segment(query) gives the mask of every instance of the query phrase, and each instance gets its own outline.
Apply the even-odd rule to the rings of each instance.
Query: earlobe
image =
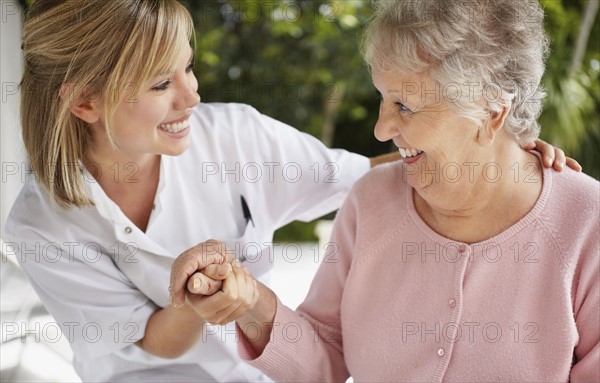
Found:
[[[59,95],[62,100],[70,105],[69,110],[73,115],[90,124],[97,122],[100,118],[100,105],[98,101],[86,93],[85,89],[76,94],[73,84],[68,83],[66,84],[62,84],[59,93]]]
[[[491,111],[490,116],[479,128],[477,136],[478,143],[483,146],[489,146],[493,143],[495,138],[497,134],[502,128],[505,120],[508,114],[509,108],[505,106],[500,112]]]
[[[477,135],[477,140],[478,144],[484,147],[488,147],[492,144],[494,140],[495,134],[492,129],[489,128],[489,121],[485,121],[482,125],[482,126],[479,127]]]

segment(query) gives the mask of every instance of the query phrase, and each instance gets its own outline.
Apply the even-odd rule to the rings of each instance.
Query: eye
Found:
[[[399,102],[394,102],[398,109],[401,113],[412,113],[412,111],[401,102],[397,101]],[[381,93],[377,90],[375,90],[377,96],[381,103],[382,101],[383,103],[383,97]]]
[[[192,72],[194,67],[194,63],[193,61],[189,63],[187,67],[186,66],[185,72],[188,73]]]
[[[171,80],[167,80],[153,87],[152,86],[152,90],[158,91],[162,91],[167,90],[171,83]]]
[[[412,111],[402,103],[400,102],[395,102],[395,104],[401,112],[406,113],[412,113]]]

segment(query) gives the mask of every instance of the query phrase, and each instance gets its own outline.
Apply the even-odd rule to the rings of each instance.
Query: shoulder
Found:
[[[403,165],[401,161],[379,165],[372,169],[354,184],[342,209],[343,214],[355,221],[356,229],[357,248],[365,248],[398,225],[407,218],[407,196],[412,190],[403,177]]]
[[[86,219],[93,206],[78,208],[74,207],[68,208],[61,207],[52,200],[45,189],[36,179],[35,175],[30,175],[26,181],[11,209],[4,228],[4,234],[7,242],[12,241],[19,243],[27,243],[33,241],[37,243],[51,243],[61,237],[70,227],[75,228],[90,220]]]
[[[18,232],[23,226],[36,225],[46,217],[54,210],[58,208],[51,200],[41,184],[38,183],[34,175],[30,175],[25,182],[15,201],[7,218],[5,229],[5,235],[9,238],[17,237]]]
[[[545,217],[556,221],[563,228],[559,220],[567,220],[573,226],[577,228],[582,229],[594,224],[598,224],[599,217],[598,213],[600,208],[600,183],[591,177],[583,173],[578,173],[568,168],[559,173],[555,172],[551,172],[551,180],[552,184],[545,211]]]
[[[249,145],[277,139],[284,134],[289,134],[296,131],[287,125],[261,113],[251,106],[237,103],[209,103],[207,104],[199,104],[193,111],[190,121],[192,128],[192,139],[196,142],[204,143],[208,142],[229,144]]]
[[[588,175],[565,169],[560,173],[550,172],[551,189],[545,207],[539,218],[569,264],[582,261],[581,257],[587,254],[597,258],[600,242],[598,235],[598,230],[600,226],[600,183]],[[547,176],[543,182],[547,182]]]
[[[194,108],[191,118],[191,123],[197,126],[208,128],[212,128],[216,126],[222,129],[228,130],[235,129],[241,126],[246,126],[267,117],[260,113],[250,105],[235,103],[202,103]]]
[[[356,201],[359,205],[371,208],[371,205],[384,206],[398,200],[398,198],[407,193],[410,188],[403,178],[403,164],[399,161],[379,165],[373,168],[357,181],[350,194]]]
[[[216,118],[220,120],[222,117],[233,118],[246,116],[255,114],[257,115],[260,113],[250,105],[238,103],[201,103],[196,106],[192,112],[192,117],[202,120],[210,120]]]

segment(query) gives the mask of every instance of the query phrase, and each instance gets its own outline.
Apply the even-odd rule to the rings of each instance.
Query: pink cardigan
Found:
[[[452,381],[457,382],[506,381],[533,382],[600,381],[600,242],[599,238],[600,184],[589,177],[569,170],[558,173],[545,169],[543,190],[534,208],[515,225],[489,240],[471,245],[450,241],[431,230],[416,213],[413,203],[412,190],[402,179],[402,165],[397,163],[376,168],[357,183],[338,215],[332,240],[338,246],[320,267],[305,301],[295,312],[278,302],[272,340],[260,356],[255,354],[242,334],[238,349],[242,358],[264,371],[275,380],[309,382],[344,381],[351,375],[356,382]]]

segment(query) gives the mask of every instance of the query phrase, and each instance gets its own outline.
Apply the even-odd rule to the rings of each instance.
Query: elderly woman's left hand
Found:
[[[528,150],[534,149],[542,154],[543,164],[546,167],[552,167],[558,171],[562,171],[565,164],[572,169],[578,172],[582,172],[582,167],[574,158],[566,157],[564,151],[559,148],[539,139],[538,138],[535,142],[524,145],[523,148]]]
[[[185,297],[187,304],[205,321],[212,324],[225,324],[233,321],[239,318],[255,306],[260,296],[257,283],[256,281],[247,270],[234,261],[232,264],[232,271],[223,282],[222,289],[209,296],[199,294],[188,286],[188,290]]]
[[[231,270],[231,266],[228,266],[234,259],[232,255],[227,249],[224,243],[214,240],[208,240],[193,247],[185,251],[176,258],[171,267],[171,275],[169,289],[172,303],[175,307],[179,307],[185,302],[186,286],[193,292],[197,294],[210,295],[222,288],[221,281],[227,277]]]

